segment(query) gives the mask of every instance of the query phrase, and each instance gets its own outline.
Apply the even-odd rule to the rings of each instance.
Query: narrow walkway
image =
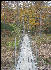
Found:
[[[38,70],[36,66],[37,63],[35,63],[35,59],[36,59],[34,55],[33,57],[32,51],[30,45],[30,41],[28,35],[26,34],[23,38],[22,45],[21,43],[22,47],[21,45],[21,50],[18,62],[16,68],[16,70]]]

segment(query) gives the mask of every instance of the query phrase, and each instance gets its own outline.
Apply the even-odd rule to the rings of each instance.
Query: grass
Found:
[[[4,24],[2,21],[1,26],[1,30],[5,29],[11,31],[15,30],[14,29],[13,27],[8,24]]]
[[[4,24],[2,21],[1,26],[1,31],[2,29],[1,34],[1,46],[5,46],[4,45],[8,48],[13,47],[14,49],[15,45],[15,36],[16,38],[16,46],[18,47],[20,41],[20,37],[18,36],[21,36],[21,27],[19,27],[15,24],[8,23]],[[8,32],[7,35],[4,34],[6,34],[6,30]],[[4,35],[7,36],[5,37],[4,37]],[[5,32],[4,30],[5,28]],[[10,30],[10,34],[9,32]],[[5,26],[5,27],[4,28],[4,26]],[[5,42],[7,43],[4,43]]]
[[[11,47],[15,48],[15,41],[10,41],[6,43],[6,44],[8,48]],[[21,41],[17,40],[16,42],[16,46],[18,49],[19,46],[19,42]]]
[[[17,26],[16,26],[16,24],[6,23],[5,25],[4,23],[1,23],[1,51],[2,53],[1,54],[3,55],[1,58],[2,58],[3,61],[5,61],[1,65],[1,67],[5,67],[5,64],[8,65],[8,68],[10,64],[14,66],[14,58],[16,57],[14,56],[14,51],[15,51],[15,37],[16,37],[16,51],[17,53],[16,54],[18,55],[19,49],[20,48],[19,43],[20,43],[20,37],[21,37],[21,28]],[[6,62],[8,62],[8,60],[12,60],[12,61],[9,61],[9,64],[7,63]],[[9,58],[6,61],[5,58]],[[7,55],[9,51],[9,55]],[[20,37],[19,36],[20,36]],[[4,54],[3,54],[4,53]],[[1,62],[2,62],[2,61]],[[12,62],[13,61],[13,62]]]

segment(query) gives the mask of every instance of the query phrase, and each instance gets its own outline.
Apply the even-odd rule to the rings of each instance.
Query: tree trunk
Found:
[[[41,38],[41,34],[42,24],[41,14],[41,10],[40,13],[40,36]]]

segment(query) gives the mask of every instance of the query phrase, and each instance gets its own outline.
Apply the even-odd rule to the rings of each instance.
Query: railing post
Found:
[[[16,70],[16,36],[15,38],[15,70]]]

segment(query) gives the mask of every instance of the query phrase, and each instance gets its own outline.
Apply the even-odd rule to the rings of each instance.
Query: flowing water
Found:
[[[36,60],[35,56],[33,56],[31,47],[30,46],[30,40],[27,34],[25,34],[25,36],[23,38],[22,45],[21,43],[20,53],[18,61],[16,68],[16,70],[38,70],[36,64],[38,64],[34,61]]]

